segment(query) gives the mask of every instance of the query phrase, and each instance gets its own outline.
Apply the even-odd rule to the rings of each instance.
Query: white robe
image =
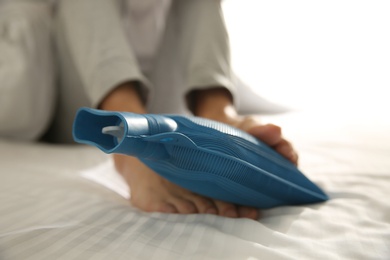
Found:
[[[113,88],[126,81],[139,81],[144,96],[147,101],[147,110],[152,113],[188,113],[185,97],[189,91],[212,86],[221,86],[226,88],[233,94],[236,105],[243,113],[257,111],[247,104],[258,104],[263,100],[257,97],[244,85],[239,85],[240,91],[236,91],[236,85],[231,76],[228,37],[224,22],[220,1],[196,0],[57,0],[57,11],[53,17],[50,0],[0,0],[0,136],[32,140],[42,135],[51,123],[51,134],[56,141],[72,142],[71,127],[76,110],[82,106],[96,107]],[[253,102],[239,102],[243,98],[250,98]],[[50,40],[53,27],[54,44]]]

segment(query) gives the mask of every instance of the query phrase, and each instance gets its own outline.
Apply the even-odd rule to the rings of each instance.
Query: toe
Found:
[[[178,213],[178,211],[175,206],[169,203],[162,203],[159,205],[158,206],[156,211],[158,212],[167,213]]]
[[[239,206],[238,209],[238,216],[241,218],[247,218],[251,219],[256,220],[259,218],[259,211],[257,209],[249,207],[243,206]]]
[[[216,205],[215,205],[211,199],[195,194],[192,193],[187,196],[187,199],[193,202],[195,205],[199,213],[212,214],[217,214],[218,212]]]
[[[214,201],[214,202],[217,207],[218,211],[218,215],[233,218],[237,218],[238,216],[238,214],[237,207],[233,204],[217,200]]]
[[[172,213],[178,213],[177,209],[173,204],[163,200],[159,199],[154,200],[148,199],[142,200],[131,198],[130,202],[132,206],[133,206],[143,211],[147,212],[151,212]]]
[[[198,213],[197,207],[196,206],[193,202],[186,199],[180,198],[174,198],[173,200],[172,198],[171,204],[173,204],[176,208],[179,214],[189,214]]]

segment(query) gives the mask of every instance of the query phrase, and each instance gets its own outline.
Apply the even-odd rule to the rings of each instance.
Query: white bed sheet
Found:
[[[210,215],[183,215],[152,213],[144,213],[132,208],[124,197],[127,193],[126,187],[116,174],[108,157],[92,147],[36,144],[0,141],[0,259],[202,259],[390,259],[390,128],[351,124],[339,124],[325,127],[325,121],[321,124],[318,116],[312,117],[291,114],[271,119],[284,125],[289,139],[293,140],[300,154],[301,169],[330,195],[331,199],[325,203],[312,205],[281,207],[263,211],[260,220],[232,219]],[[102,175],[110,185],[109,189],[90,179]],[[312,119],[311,127],[301,128],[298,123]]]

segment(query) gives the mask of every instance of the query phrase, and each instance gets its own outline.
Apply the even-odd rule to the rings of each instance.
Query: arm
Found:
[[[292,162],[296,165],[298,162],[298,156],[290,142],[283,138],[280,127],[270,124],[262,125],[255,116],[240,116],[237,112],[233,104],[232,96],[228,90],[224,88],[213,87],[205,90],[196,90],[190,93],[190,97],[193,101],[193,113],[198,116],[207,118],[222,122],[239,128],[253,135],[266,143]]]
[[[111,92],[114,88],[125,82],[135,81],[142,83],[141,86],[146,86],[147,82],[141,73],[136,59],[132,49],[126,37],[125,31],[122,27],[120,7],[119,1],[93,0],[63,0],[59,2],[57,17],[57,31],[61,34],[59,38],[68,45],[69,53],[79,74],[82,80],[83,86],[93,106],[97,107],[106,95]]]

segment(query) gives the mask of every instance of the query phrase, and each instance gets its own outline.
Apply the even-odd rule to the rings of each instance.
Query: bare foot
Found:
[[[157,174],[141,162],[136,158],[123,155],[114,155],[115,164],[119,172],[123,175],[131,189],[131,204],[135,207],[147,212],[156,212],[171,213],[188,214],[199,213],[212,214],[234,218],[243,218],[258,219],[259,215],[258,210],[253,208],[242,206],[237,206],[233,204],[200,196],[165,179]]]

